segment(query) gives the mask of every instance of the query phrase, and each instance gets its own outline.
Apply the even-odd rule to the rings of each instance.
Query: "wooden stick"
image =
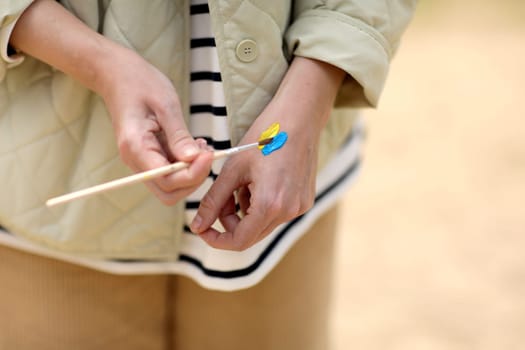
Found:
[[[87,188],[50,199],[46,201],[46,206],[50,207],[69,202],[78,199],[126,186],[140,182],[142,182],[172,173],[186,168],[191,164],[184,162],[178,162],[132,175]],[[231,148],[214,152],[213,158],[214,160],[235,154],[247,150],[270,143],[273,139],[269,138],[258,142]]]

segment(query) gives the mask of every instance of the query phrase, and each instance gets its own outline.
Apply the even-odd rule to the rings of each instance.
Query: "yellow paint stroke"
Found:
[[[268,138],[272,138],[276,136],[279,132],[280,128],[280,124],[278,123],[272,123],[266,130],[262,132],[258,141],[261,141]],[[259,146],[259,149],[261,149],[265,146]]]

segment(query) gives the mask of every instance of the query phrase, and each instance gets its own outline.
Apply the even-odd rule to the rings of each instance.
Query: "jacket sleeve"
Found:
[[[23,61],[23,55],[16,53],[10,53],[8,49],[9,39],[16,22],[23,12],[34,0],[9,0],[0,2],[0,82],[2,82],[8,69],[17,65]]]
[[[293,55],[307,57],[329,63],[349,73],[336,98],[336,106],[358,107],[363,106],[377,106],[387,75],[390,62],[399,45],[401,36],[409,22],[416,7],[416,0],[296,0],[294,4],[294,10],[292,22],[285,35],[288,52]]]

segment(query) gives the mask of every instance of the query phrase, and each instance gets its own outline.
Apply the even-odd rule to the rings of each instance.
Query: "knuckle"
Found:
[[[172,206],[176,204],[177,204],[180,199],[181,198],[177,195],[164,192],[160,192],[157,196],[161,202],[163,204],[166,206]]]
[[[201,178],[199,177],[188,177],[186,181],[184,181],[184,183],[183,187],[189,191],[193,192],[193,190],[196,190],[201,182]]]
[[[176,204],[177,202],[177,201],[170,198],[167,198],[164,197],[160,198],[161,203],[166,206],[172,206]]]
[[[198,171],[193,171],[188,175],[190,175],[188,179],[188,185],[194,187],[198,187],[201,183],[205,181],[210,174],[210,169],[203,169]]]
[[[156,183],[147,183],[146,185],[150,191],[163,205],[168,206],[172,206],[178,203],[184,195],[184,192],[176,191],[171,192],[162,190]]]
[[[310,197],[303,201],[301,201],[301,202],[298,209],[298,214],[297,216],[301,215],[305,213],[313,207],[314,203],[314,197],[312,196],[308,196]]]
[[[314,198],[310,196],[306,199],[296,198],[286,201],[277,198],[270,203],[267,210],[267,215],[280,218],[283,222],[292,220],[301,215],[307,212],[313,205]]]
[[[271,201],[270,201],[267,206],[266,213],[267,216],[272,217],[277,217],[282,215],[283,211],[283,206],[282,201],[278,200],[280,199],[276,199]]]
[[[174,143],[177,144],[183,142],[192,141],[193,143],[193,139],[187,131],[183,129],[176,129],[178,130],[174,130],[171,135],[172,138]]]
[[[134,150],[132,139],[131,137],[126,136],[122,135],[124,136],[119,137],[117,143],[118,148],[121,159],[127,164],[131,164],[132,160],[133,148]]]
[[[147,187],[150,189],[150,190],[161,203],[166,206],[171,206],[175,205],[178,201],[178,197],[176,197],[165,192],[159,188],[151,185]]]
[[[160,190],[167,194],[176,190],[176,187],[172,182],[165,178],[160,178],[155,181],[156,184]]]
[[[119,136],[117,142],[119,150],[124,153],[129,153],[132,147],[132,138],[127,134],[122,134],[120,135]]]
[[[215,201],[213,197],[208,193],[201,199],[199,207],[200,210],[208,211],[212,211],[213,212],[217,206]]]
[[[161,115],[168,116],[172,115],[180,106],[178,99],[174,96],[171,94],[167,93],[161,96],[160,96],[156,102],[157,110],[157,112],[161,114]]]
[[[301,214],[301,207],[299,202],[294,202],[294,204],[287,206],[287,207],[283,212],[284,220],[287,221],[291,220],[295,218]]]
[[[239,252],[241,252],[249,248],[251,245],[250,241],[249,241],[245,238],[243,239],[234,241],[232,246],[231,249],[231,250]]]
[[[297,217],[300,210],[300,202],[295,199],[288,200],[284,200],[281,196],[277,196],[269,201],[266,212],[267,216],[277,218],[282,221],[287,221]]]

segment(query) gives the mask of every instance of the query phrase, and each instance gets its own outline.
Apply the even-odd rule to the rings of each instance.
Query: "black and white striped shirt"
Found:
[[[192,0],[190,9],[191,21],[191,40],[190,44],[191,52],[190,77],[190,112],[189,125],[190,133],[196,138],[204,138],[215,150],[228,149],[231,145],[228,124],[226,119],[227,113],[225,103],[225,99],[214,36],[212,30],[208,4],[206,0]],[[213,162],[211,173],[200,188],[186,199],[186,218],[185,232],[190,233],[188,226],[195,215],[201,199],[218,175],[224,161]]]

